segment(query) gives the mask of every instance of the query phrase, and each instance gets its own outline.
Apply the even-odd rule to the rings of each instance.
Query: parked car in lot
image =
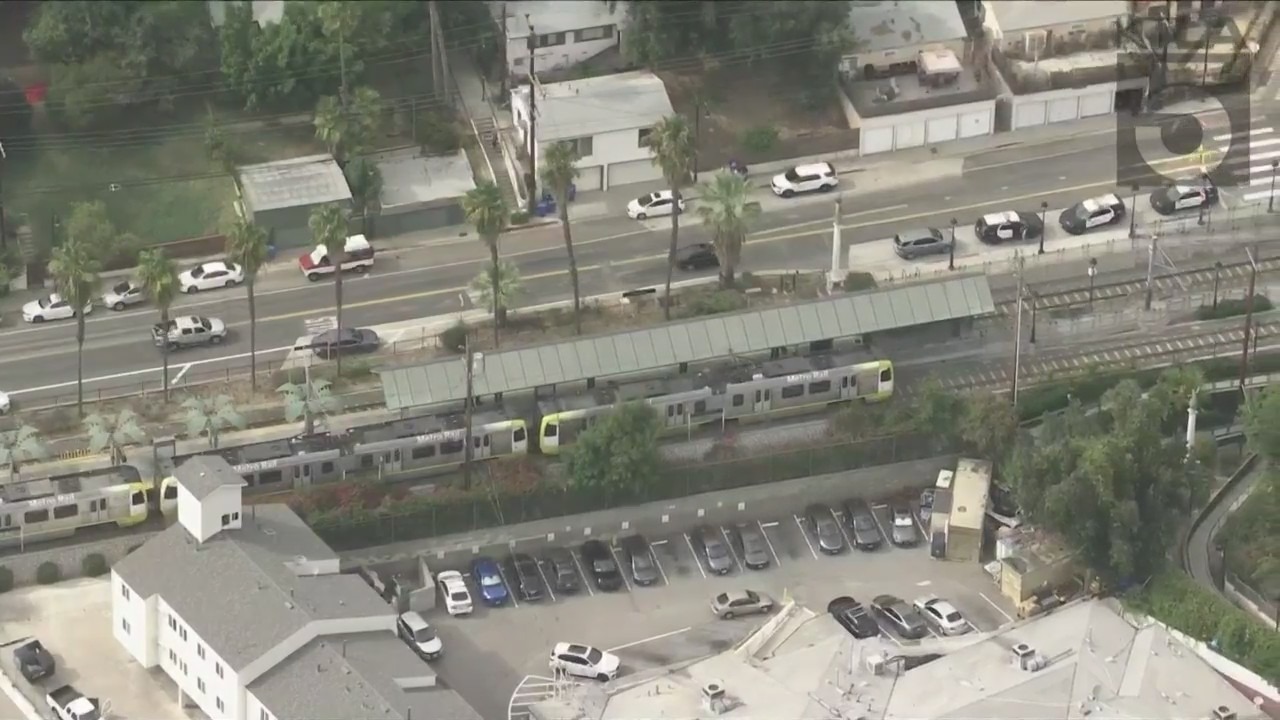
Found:
[[[439,658],[443,651],[443,644],[436,631],[418,612],[411,611],[400,614],[397,623],[397,632],[409,647],[418,655],[425,660],[433,660]]]
[[[540,601],[544,596],[545,592],[541,574],[536,561],[532,556],[522,553],[515,553],[507,560],[508,570],[508,575],[513,585],[512,591],[522,600],[529,601]]]
[[[951,251],[952,241],[943,235],[942,231],[936,228],[921,228],[901,231],[894,236],[893,240],[895,253],[906,261],[929,255],[947,254]]]
[[[719,260],[713,244],[709,243],[694,243],[677,249],[675,266],[681,270],[692,271],[719,267]]]
[[[313,338],[310,345],[311,350],[315,356],[323,360],[328,360],[339,354],[343,356],[376,352],[380,345],[380,339],[375,331],[365,328],[342,328],[329,330],[321,333]]]
[[[226,339],[227,331],[224,323],[221,319],[198,316],[181,316],[170,320],[167,325],[158,323],[153,325],[151,331],[153,343],[156,347],[167,347],[172,350],[199,346],[220,344]]]
[[[502,577],[498,563],[493,558],[482,556],[471,560],[471,571],[472,577],[479,589],[482,601],[491,606],[500,606],[506,603],[508,598],[508,591]]]
[[[768,541],[761,526],[757,523],[742,523],[735,528],[741,545],[743,563],[750,569],[757,570],[769,567],[772,557]]]
[[[831,164],[826,162],[821,162],[796,166],[773,177],[771,185],[773,192],[780,197],[789,198],[797,194],[817,191],[826,192],[835,188],[839,182],[835,170]]]
[[[51,652],[36,638],[16,647],[13,654],[15,663],[24,678],[29,682],[34,682],[53,675],[56,670],[56,662]]]
[[[627,208],[627,213],[630,218],[643,221],[649,217],[670,216],[675,211],[681,212],[685,211],[685,202],[678,194],[673,196],[671,190],[660,190],[640,197],[629,202]]]
[[[145,289],[140,285],[132,281],[123,281],[115,284],[102,296],[103,306],[116,311],[122,311],[127,307],[144,302],[146,298]]]
[[[916,525],[909,508],[902,506],[895,506],[892,511],[892,542],[899,547],[913,547],[918,543],[919,539]]]
[[[633,578],[638,585],[647,586],[656,583],[660,575],[649,544],[641,535],[631,535],[621,538],[619,543],[625,555]]]
[[[1039,215],[1027,212],[1007,211],[983,215],[975,224],[975,233],[979,240],[985,243],[994,244],[1038,238],[1043,231],[1043,223]]]
[[[0,391],[0,416],[5,414],[11,409],[11,401],[8,395],[2,391]]]
[[[882,620],[888,623],[896,633],[907,639],[918,639],[924,637],[928,632],[925,622],[918,612],[909,605],[895,596],[886,594],[876,597],[872,602],[872,606]]]
[[[1126,209],[1123,201],[1116,194],[1108,194],[1084,200],[1063,211],[1059,217],[1059,224],[1068,233],[1078,235],[1091,229],[1117,223],[1124,217]]]
[[[238,264],[228,262],[214,261],[202,263],[189,270],[185,271],[179,275],[179,285],[183,293],[195,293],[200,291],[221,288],[230,288],[244,281],[243,271]]]
[[[552,672],[562,672],[567,675],[595,679],[603,682],[615,679],[621,663],[617,656],[594,647],[583,644],[557,643],[550,654],[549,665]]]
[[[876,637],[880,632],[879,626],[875,619],[860,602],[849,596],[843,596],[833,599],[828,605],[827,610],[840,625],[856,639],[865,639]]]
[[[844,503],[845,519],[849,527],[851,538],[856,548],[865,551],[873,551],[879,549],[882,545],[883,538],[871,512],[864,502],[857,500],[851,500]]]
[[[597,588],[603,591],[615,591],[622,588],[624,583],[620,570],[612,553],[607,545],[602,540],[586,540],[580,548],[583,560]]]
[[[1167,185],[1153,192],[1150,197],[1151,207],[1162,215],[1171,215],[1184,210],[1194,210],[1215,205],[1219,199],[1218,189],[1206,177],[1199,183],[1184,183]]]
[[[940,634],[951,636],[964,634],[968,632],[971,626],[954,605],[948,601],[934,596],[927,596],[915,600],[912,605],[924,618],[928,624],[937,630]]]
[[[362,273],[367,272],[374,264],[374,249],[363,235],[354,235],[347,238],[344,245],[344,258],[341,262],[341,271]],[[328,248],[322,244],[299,257],[299,267],[308,280],[315,282],[323,277],[334,273],[335,267],[329,257]]]
[[[711,611],[718,617],[722,619],[733,619],[734,617],[752,614],[768,614],[775,606],[775,602],[772,597],[760,592],[749,590],[735,590],[717,594],[711,602]]]
[[[844,550],[845,544],[843,534],[832,510],[829,506],[822,504],[811,504],[806,511],[806,516],[816,535],[819,549],[825,554],[838,554]]]
[[[554,587],[555,592],[569,594],[577,593],[580,589],[581,580],[571,551],[564,548],[554,548],[547,553],[544,559],[544,569],[549,581]]]
[[[54,293],[41,298],[31,301],[23,305],[22,310],[23,320],[28,323],[41,323],[46,321],[72,318],[76,316],[76,311],[60,294]],[[85,315],[92,313],[92,301],[85,304],[82,310]]]
[[[447,611],[452,616],[461,616],[470,615],[474,609],[471,595],[460,572],[453,570],[440,572],[437,576],[437,583]]]
[[[720,575],[727,574],[733,569],[734,563],[730,549],[718,529],[708,526],[702,526],[695,533],[697,543],[703,548],[709,569],[714,573]]]

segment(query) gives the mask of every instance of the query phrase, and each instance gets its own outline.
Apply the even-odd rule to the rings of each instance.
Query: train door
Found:
[[[303,463],[294,467],[294,489],[311,487],[312,481],[312,475],[310,465],[306,463]]]
[[[401,471],[403,467],[402,449],[397,448],[382,454],[382,463],[384,472],[393,473],[397,473]]]
[[[108,497],[90,499],[85,508],[84,516],[86,519],[86,524],[96,524],[109,520],[109,514],[107,506]]]
[[[689,422],[686,413],[686,406],[684,402],[674,402],[666,405],[665,416],[665,426],[669,428],[683,427]]]
[[[770,412],[772,403],[771,389],[756,389],[754,392],[754,397],[753,412],[756,413]]]
[[[473,459],[488,459],[492,454],[492,445],[489,432],[484,434],[473,436]]]
[[[851,400],[857,395],[857,380],[856,376],[845,375],[840,378],[840,392],[839,396],[841,400]]]

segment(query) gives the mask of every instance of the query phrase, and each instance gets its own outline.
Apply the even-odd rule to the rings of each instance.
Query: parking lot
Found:
[[[719,524],[668,529],[645,536],[657,574],[650,585],[638,584],[620,539],[632,530],[606,534],[585,529],[571,537],[531,538],[500,545],[442,554],[427,552],[433,571],[458,570],[465,576],[477,610],[469,617],[452,618],[441,608],[428,615],[438,626],[447,651],[436,667],[443,679],[475,704],[466,688],[483,665],[488,693],[522,684],[516,703],[535,702],[550,691],[546,654],[556,642],[580,642],[615,652],[622,661],[621,682],[658,668],[729,649],[761,623],[759,615],[718,621],[708,608],[713,596],[729,590],[748,589],[770,595],[779,606],[789,597],[821,614],[833,598],[848,594],[868,605],[877,596],[889,593],[909,602],[931,594],[950,600],[979,632],[993,630],[1008,621],[1013,611],[978,565],[932,560],[929,555],[926,529],[915,503],[905,498],[895,506],[910,508],[918,543],[909,547],[893,546],[891,504],[878,502],[868,507],[885,542],[876,551],[855,550],[842,506],[832,505],[844,545],[837,554],[824,553],[805,506]],[[513,553],[525,553],[542,560],[553,547],[570,549],[581,588],[576,594],[556,593],[548,565],[540,562],[539,573],[549,593],[532,603],[518,598],[506,560]],[[580,547],[589,538],[604,540],[622,572],[623,586],[612,593],[596,588]],[[469,570],[472,559],[484,556],[496,559],[510,599],[498,608],[485,607]],[[764,536],[763,552],[752,555],[757,566],[762,554],[767,567],[749,569],[741,536],[744,529]],[[710,563],[705,546],[718,540],[728,548],[728,557]],[[917,644],[885,633],[905,646]],[[513,707],[513,718],[523,716]]]

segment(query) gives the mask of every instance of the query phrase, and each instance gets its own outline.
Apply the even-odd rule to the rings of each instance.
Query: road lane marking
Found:
[[[649,548],[650,554],[662,577],[664,585],[669,585],[669,579],[661,562],[656,551],[654,550],[654,546],[668,544],[666,539],[651,542]]]
[[[870,506],[872,518],[883,537],[892,545],[898,545],[893,542],[893,537],[891,533],[886,531],[881,519],[878,511],[890,512],[888,504],[875,504]]]
[[[819,556],[809,538],[804,526],[801,518],[797,515],[792,515],[814,559],[817,560]]]
[[[188,363],[183,366],[176,375],[172,377],[170,385],[178,385],[182,379],[192,366],[192,363]]]
[[[588,591],[590,596],[594,596],[594,591],[591,586],[592,584],[592,578],[588,576],[576,552],[570,550],[571,557],[581,576],[583,584]]]
[[[997,604],[984,594],[986,593],[979,592],[979,595],[990,605],[995,609],[1011,623],[1014,619]]]
[[[682,634],[688,632],[693,629],[691,625],[684,628],[661,634],[609,648],[605,651],[612,653],[629,648]]]
[[[759,527],[774,560],[778,567],[781,567],[780,559],[769,537],[767,530],[769,528],[775,528],[779,526],[779,522],[773,521],[766,523],[756,521]]]
[[[703,578],[706,579],[707,575],[702,566],[702,562],[699,558],[697,553],[694,548],[692,541],[687,533],[683,533],[683,536],[699,571]]]
[[[552,588],[552,586],[546,574],[543,570],[542,563],[535,558],[534,563],[543,582],[551,601],[556,603],[557,599]]]

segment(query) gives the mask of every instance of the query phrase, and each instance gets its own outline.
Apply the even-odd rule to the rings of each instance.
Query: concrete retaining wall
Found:
[[[0,558],[0,567],[5,567],[14,573],[14,586],[35,585],[37,568],[46,561],[52,561],[60,567],[63,580],[81,576],[81,563],[84,557],[94,553],[103,555],[109,567],[124,557],[131,549],[144,543],[155,536],[158,532],[149,532],[63,547],[29,550],[23,553]]]

